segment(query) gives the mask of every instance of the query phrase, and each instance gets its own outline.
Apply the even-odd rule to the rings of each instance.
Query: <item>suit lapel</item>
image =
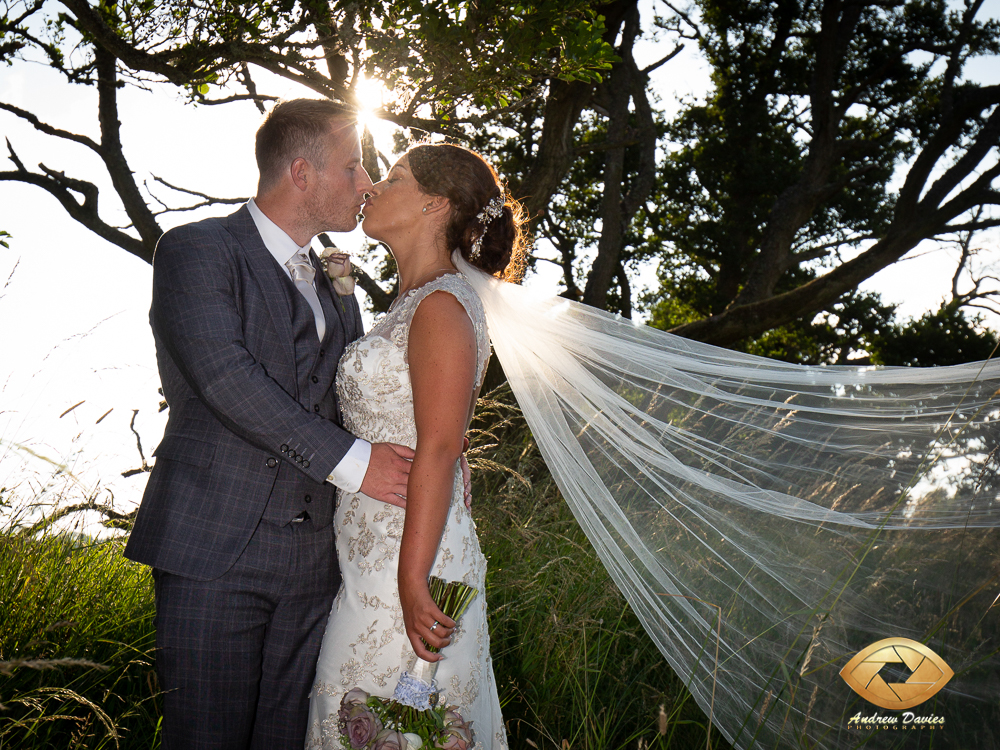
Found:
[[[266,247],[247,208],[243,206],[240,210],[228,217],[227,228],[243,248],[250,272],[262,291],[265,303],[277,333],[288,362],[295,363],[294,339],[291,321],[291,304],[286,287],[280,275],[283,273]]]

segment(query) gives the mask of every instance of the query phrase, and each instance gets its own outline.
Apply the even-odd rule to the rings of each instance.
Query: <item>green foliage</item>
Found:
[[[383,80],[389,88],[404,92],[426,87],[438,116],[447,120],[462,103],[487,110],[510,106],[541,76],[555,76],[567,80],[597,81],[615,57],[602,37],[605,32],[603,18],[595,13],[590,2],[557,2],[550,0],[511,3],[495,2],[470,3],[463,0],[412,1],[372,4],[376,15],[360,24],[367,52],[364,64],[366,75]]]
[[[334,98],[351,101],[354,81],[362,73],[396,89],[401,99],[389,107],[386,115],[412,115],[419,107],[421,116],[443,124],[454,118],[456,108],[472,106],[487,110],[512,104],[541,76],[556,76],[568,80],[597,81],[615,58],[612,49],[603,41],[604,23],[589,0],[514,2],[454,0],[369,0],[360,3],[331,4],[314,0],[267,2],[189,2],[185,0],[120,0],[97,7],[102,27],[62,12],[44,17],[49,35],[45,41],[30,38],[76,82],[93,83],[93,50],[98,47],[111,48],[126,64],[126,75],[162,77],[188,89],[191,98],[203,101],[215,85],[248,82],[246,63],[255,63]],[[6,60],[25,53],[27,37],[16,23],[0,28],[0,53]],[[82,33],[84,58],[68,69],[64,50],[68,32]],[[130,49],[108,43],[103,26]]]
[[[871,351],[876,341],[880,341],[895,326],[895,307],[883,305],[879,294],[855,292],[831,306],[812,321],[797,321],[772,330],[759,337],[743,342],[739,349],[757,355],[800,364],[817,365],[821,364],[854,365],[867,364],[866,353]]]
[[[121,541],[98,542],[68,535],[33,535],[8,527],[0,536],[0,645],[0,746],[7,748],[64,748],[155,747],[159,717],[157,702],[158,689],[153,664],[153,598],[149,570],[123,559]]]
[[[799,364],[876,365],[927,367],[959,364],[988,359],[996,355],[998,335],[984,327],[980,315],[970,318],[957,303],[949,303],[914,320],[897,319],[895,306],[884,304],[878,294],[855,292],[832,305],[810,321],[800,320],[771,330],[760,336],[742,341],[735,349],[756,355]],[[663,330],[697,319],[699,314],[675,297],[668,297],[659,301],[652,309],[649,324]]]
[[[983,328],[979,317],[969,318],[961,308],[953,304],[945,304],[936,311],[926,313],[918,319],[907,324],[892,324],[871,342],[872,363],[886,365],[902,365],[920,367],[939,365],[951,365],[988,359],[995,356],[1000,339],[995,332]]]

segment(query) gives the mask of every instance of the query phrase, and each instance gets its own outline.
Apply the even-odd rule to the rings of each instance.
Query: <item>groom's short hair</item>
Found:
[[[258,189],[260,193],[266,192],[279,182],[293,160],[300,157],[305,158],[320,170],[324,167],[329,148],[329,137],[331,126],[335,122],[353,135],[357,117],[343,105],[326,99],[299,98],[279,102],[270,112],[256,133],[255,154],[260,177]]]

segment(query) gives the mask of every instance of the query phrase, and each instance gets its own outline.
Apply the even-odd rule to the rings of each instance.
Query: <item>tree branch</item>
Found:
[[[43,133],[81,144],[100,154],[100,146],[89,137],[56,128],[43,122],[35,115],[10,104],[0,101],[0,109],[5,110],[29,122],[37,130]]]
[[[679,43],[672,51],[662,58],[650,65],[640,71],[642,75],[647,77],[654,71],[671,60],[683,51],[684,45]]]
[[[101,237],[147,262],[152,263],[152,248],[147,248],[141,240],[124,233],[101,220],[98,213],[98,188],[92,183],[68,177],[63,173],[52,170],[40,164],[43,174],[28,171],[14,151],[8,138],[7,142],[10,158],[18,168],[16,171],[0,172],[0,181],[16,181],[41,187],[57,199],[71,217]],[[82,195],[84,199],[82,204],[74,197],[73,192]]]
[[[674,5],[666,0],[661,0],[661,2],[673,12],[675,16],[683,20],[689,27],[694,32],[695,38],[699,40],[703,39],[703,35],[699,26],[691,20],[689,14],[680,10]]]
[[[169,208],[164,202],[153,196],[164,209],[153,214],[157,216],[168,213],[188,211],[207,206],[219,204],[232,205],[237,205],[245,203],[250,199],[246,197],[232,198],[220,198],[196,191],[176,186],[160,177],[153,175],[154,181],[158,182],[172,190],[197,197],[202,198],[202,202],[189,206],[177,208]]]
[[[982,161],[1000,142],[1000,106],[993,112],[971,145],[945,174],[935,181],[926,192],[924,197],[920,202],[922,206],[936,206],[948,196]]]
[[[375,312],[384,312],[388,310],[396,294],[384,291],[361,267],[354,266],[353,271],[358,285],[367,293],[372,304],[372,307]]]
[[[993,228],[1000,226],[1000,218],[984,220],[973,222],[968,222],[963,224],[951,225],[947,225],[941,229],[942,231],[934,235],[933,239],[939,239],[942,235],[954,232],[977,231]]]
[[[259,111],[263,114],[266,110],[263,105],[264,102],[275,102],[280,98],[276,96],[262,95],[254,93],[242,94],[233,95],[220,99],[203,99],[199,100],[199,104],[208,105],[217,105],[249,100],[254,102],[257,106]]]
[[[121,124],[118,118],[117,94],[118,90],[117,60],[104,50],[97,48],[95,52],[98,75],[98,113],[101,130],[100,154],[114,186],[133,225],[148,248],[150,257],[157,241],[162,234],[162,230],[157,223],[155,217],[143,198],[123,152],[120,133]]]

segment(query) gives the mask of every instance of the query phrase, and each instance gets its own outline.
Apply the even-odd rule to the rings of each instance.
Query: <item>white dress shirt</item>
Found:
[[[286,264],[298,252],[310,253],[311,242],[304,247],[299,247],[291,237],[263,213],[251,197],[247,205],[249,212],[266,247],[286,275],[292,278]],[[359,491],[367,471],[371,454],[371,443],[357,437],[349,450],[327,478],[328,482],[351,494]]]

